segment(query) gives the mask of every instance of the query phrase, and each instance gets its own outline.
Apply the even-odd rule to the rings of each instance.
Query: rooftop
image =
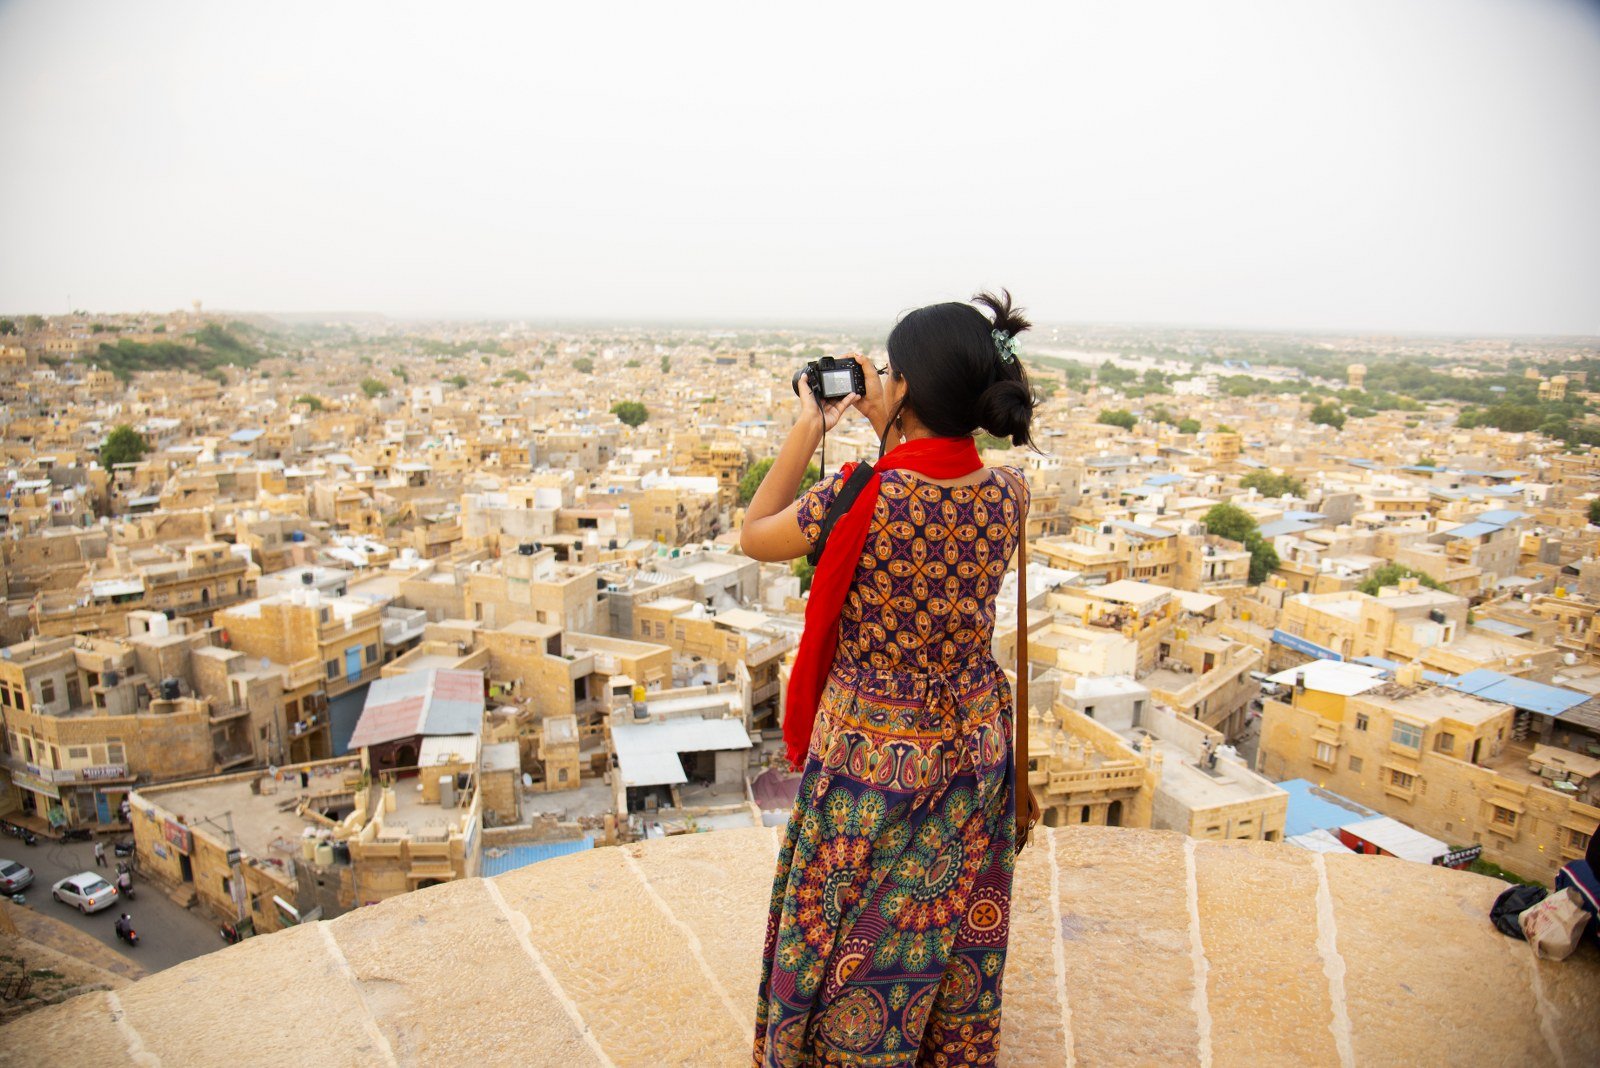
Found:
[[[1600,1061],[1600,954],[1588,945],[1564,962],[1541,961],[1486,921],[1490,906],[1505,884],[1487,877],[1384,857],[1311,853],[1281,844],[1198,841],[1170,832],[1075,826],[1045,830],[1017,861],[1005,1021],[1007,1058],[1016,1065],[1472,1063],[1576,1065]],[[559,1065],[740,1065],[748,1063],[762,938],[780,827],[697,834],[549,859],[491,880],[468,879],[406,894],[341,917],[247,940],[151,976],[115,992],[90,992],[7,1025],[0,1065],[39,1068],[125,1062],[229,1066],[260,1062],[346,1065],[504,1062],[509,1040]],[[317,990],[316,1026],[306,1026],[307,989]],[[440,967],[470,947],[472,968]]]

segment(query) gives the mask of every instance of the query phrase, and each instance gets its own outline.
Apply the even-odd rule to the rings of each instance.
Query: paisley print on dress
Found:
[[[774,878],[757,1009],[754,1061],[757,1065],[883,1068],[994,1063],[998,1054],[1005,952],[1015,852],[1011,691],[990,650],[996,593],[1016,547],[1023,505],[995,475],[964,487],[941,487],[909,472],[885,472],[870,531],[840,617],[840,647],[828,680]],[[841,480],[820,480],[801,500],[799,525],[812,543]]]

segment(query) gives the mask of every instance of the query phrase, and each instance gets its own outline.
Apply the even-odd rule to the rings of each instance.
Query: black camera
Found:
[[[807,364],[794,373],[792,387],[798,396],[802,374],[806,375],[810,390],[820,406],[828,402],[840,399],[853,393],[864,397],[866,388],[865,375],[860,364],[853,359],[842,359],[826,356]]]

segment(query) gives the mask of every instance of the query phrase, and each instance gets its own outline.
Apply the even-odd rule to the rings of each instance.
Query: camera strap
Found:
[[[807,556],[808,563],[815,567],[820,561],[831,530],[839,518],[851,508],[874,473],[872,464],[861,462],[856,464],[830,505],[821,524],[820,532],[815,546]]]

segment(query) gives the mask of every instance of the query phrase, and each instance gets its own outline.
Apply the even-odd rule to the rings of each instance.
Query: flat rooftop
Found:
[[[294,814],[301,799],[327,795],[354,796],[343,786],[345,777],[359,774],[359,760],[313,768],[308,786],[302,790],[297,772],[283,772],[281,780],[271,785],[272,793],[254,793],[252,783],[259,778],[271,779],[264,771],[222,781],[202,782],[192,786],[148,787],[139,789],[140,795],[174,815],[182,815],[195,830],[219,842],[226,842],[224,813],[230,813],[239,846],[246,855],[262,860],[272,857],[292,858],[299,848],[299,841],[308,823]],[[216,826],[200,822],[206,816],[216,821]]]

